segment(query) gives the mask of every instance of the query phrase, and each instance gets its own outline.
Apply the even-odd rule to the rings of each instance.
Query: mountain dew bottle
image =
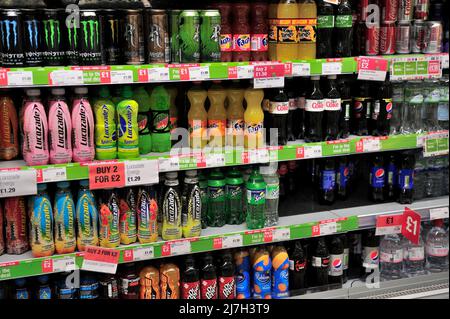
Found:
[[[170,96],[163,86],[156,86],[152,91],[150,98],[150,102],[152,114],[152,152],[166,152],[170,151],[171,147],[170,120]]]
[[[118,125],[119,125],[118,132],[118,155],[119,159],[139,158],[139,140],[138,125],[137,121],[139,105],[135,100],[132,100],[133,93],[130,86],[123,86],[122,99],[117,105]]]
[[[208,226],[215,227],[220,227],[224,226],[226,222],[225,201],[225,188],[226,182],[225,178],[220,169],[215,169],[210,175],[208,181],[208,219],[207,217]]]
[[[262,176],[257,169],[253,168],[253,169],[246,184],[247,192],[247,216],[246,221],[248,229],[254,229],[263,228],[265,224],[265,206],[266,188],[266,184]]]
[[[139,106],[138,120],[139,134],[139,153],[142,155],[150,153],[152,149],[152,139],[150,131],[150,121],[149,117],[150,105],[150,97],[146,90],[141,85],[133,91],[134,97]]]

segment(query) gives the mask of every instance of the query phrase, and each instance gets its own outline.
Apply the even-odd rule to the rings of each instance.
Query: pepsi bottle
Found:
[[[341,110],[341,97],[336,85],[336,75],[329,75],[328,78],[327,85],[324,102],[324,118],[323,125],[325,129],[324,134],[324,140],[328,141],[331,140],[335,140],[338,138],[339,130],[339,122]]]
[[[331,248],[329,249],[330,255],[329,278],[328,277],[329,284],[335,284],[339,285],[339,289],[341,287],[343,282],[344,264],[344,246],[339,236],[332,236],[329,246]]]
[[[349,77],[342,76],[338,78],[337,84],[340,96],[341,96],[341,109],[339,121],[339,132],[338,136],[341,140],[349,137],[350,131],[350,117],[353,100],[352,101],[351,86],[352,84]]]
[[[341,240],[343,245],[343,273],[342,280],[343,278],[343,283],[346,283],[348,279],[348,272],[350,260],[349,261],[350,255],[350,244],[348,239],[347,234],[341,234],[340,237]]]
[[[336,176],[335,164],[334,159],[329,158],[324,160],[322,168],[320,174],[319,199],[320,203],[324,205],[332,205],[335,200]]]
[[[270,126],[266,127],[266,135],[267,133],[267,129],[269,129],[269,134],[270,138],[269,143],[271,145],[286,145],[287,141],[287,121],[289,109],[289,99],[284,88],[280,88],[275,90],[271,96],[269,102],[269,108],[268,113]],[[275,134],[271,133],[275,130]]]
[[[307,263],[306,253],[304,250],[300,241],[295,241],[293,250],[289,252],[289,286],[292,291],[304,289],[306,288],[306,283],[305,279]],[[300,294],[304,293],[304,291],[299,291]]]
[[[340,157],[338,161],[338,167],[336,171],[336,189],[337,197],[342,200],[346,200],[348,196],[349,190],[349,166],[347,157]]]
[[[406,154],[402,154],[401,159],[398,176],[398,185],[399,191],[398,202],[401,204],[410,204],[413,202],[414,176],[415,158],[413,154],[404,153]]]
[[[395,159],[395,156],[392,154],[387,157],[386,173],[385,190],[385,198],[388,200],[393,200],[396,198],[397,184],[397,167]]]
[[[389,135],[390,129],[390,120],[392,117],[393,104],[392,99],[392,85],[387,76],[385,81],[380,85],[376,91],[375,95],[375,99],[371,116],[371,129],[372,127],[371,135],[376,136],[385,136]]]
[[[312,88],[307,96],[305,103],[305,142],[318,142],[322,141],[323,133],[322,127],[323,123],[324,101],[324,96],[322,92],[321,92],[319,80],[320,80],[320,76],[311,76]]]
[[[354,94],[353,107],[351,119],[352,133],[359,136],[363,136],[368,135],[368,119],[370,118],[372,101],[370,90],[370,84],[366,81],[357,81],[357,85],[355,85],[355,90]]]
[[[376,155],[372,161],[372,165],[370,171],[370,176],[369,180],[370,186],[369,188],[370,192],[370,199],[375,202],[384,202],[384,194],[385,176],[385,172],[383,160],[380,155]]]
[[[321,291],[322,290],[327,290],[328,288],[327,286],[329,282],[329,278],[330,254],[326,244],[325,238],[322,237],[317,240],[315,248],[313,253],[311,257],[311,265],[313,269],[312,271],[314,276],[313,285],[316,287],[322,287]]]

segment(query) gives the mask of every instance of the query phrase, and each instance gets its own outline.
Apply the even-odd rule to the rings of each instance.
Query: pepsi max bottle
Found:
[[[392,85],[387,76],[385,81],[378,88],[375,95],[375,99],[371,116],[371,135],[376,136],[385,136],[389,135],[390,129],[390,120],[392,117],[393,102],[392,101]]]
[[[380,253],[379,252],[380,238],[375,235],[375,229],[371,229],[364,232],[362,236],[362,247],[363,245],[362,254],[362,261],[363,271],[362,275],[367,276],[375,272],[379,267],[379,257]]]
[[[370,118],[372,101],[370,90],[370,84],[366,81],[357,81],[357,85],[355,87],[356,91],[354,93],[353,107],[351,121],[352,125],[352,133],[359,136],[363,136],[368,135],[368,119]]]
[[[323,165],[320,173],[319,200],[321,204],[326,205],[332,205],[335,200],[336,176],[335,164],[334,159],[325,159],[322,165]]]
[[[348,196],[349,175],[349,168],[348,161],[347,157],[340,157],[338,161],[339,162],[338,167],[336,171],[336,191],[338,198],[342,200],[346,200]]]
[[[330,255],[329,278],[328,277],[329,284],[337,284],[341,287],[343,282],[344,262],[344,247],[342,242],[339,236],[332,236],[329,246],[330,248]]]
[[[383,191],[384,193],[385,177],[385,171],[382,157],[380,155],[376,155],[373,160],[371,169],[370,170],[370,176],[369,180],[370,186],[369,188],[370,192],[369,196],[372,201],[377,202],[384,202],[384,196]]]
[[[328,277],[330,262],[330,254],[326,244],[325,238],[321,236],[317,241],[315,249],[311,257],[311,262],[312,270],[314,278],[313,285],[317,287],[322,287],[321,291],[322,290],[327,290],[328,288],[327,286],[329,282],[329,275]]]
[[[411,204],[413,201],[413,190],[414,186],[413,181],[414,177],[413,175],[415,164],[415,159],[414,155],[410,154],[403,154],[401,160],[398,177],[398,185],[399,191],[398,202],[401,204]]]
[[[392,154],[388,156],[386,170],[385,194],[385,198],[389,200],[394,200],[396,196],[397,186],[397,168],[395,158],[396,157]]]

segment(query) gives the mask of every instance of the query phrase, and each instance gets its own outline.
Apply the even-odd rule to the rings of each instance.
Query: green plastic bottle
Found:
[[[132,100],[133,94],[132,90],[130,86],[124,86],[122,93],[122,101],[119,102],[117,106],[118,124],[119,125],[118,132],[118,155],[119,159],[139,158],[139,142],[138,123],[137,121],[139,105],[135,100]]]
[[[153,89],[150,97],[152,116],[152,152],[166,152],[170,151],[171,147],[170,122],[170,96],[166,90],[163,86],[158,86]]]
[[[200,171],[198,177],[202,206],[201,219],[202,225],[202,229],[206,229],[208,225],[207,219],[208,203],[208,183],[207,176],[204,172]]]
[[[116,85],[117,86],[113,86],[112,90],[112,94],[111,99],[115,106],[116,105],[122,100],[122,86]]]
[[[152,148],[152,138],[150,130],[150,97],[144,87],[140,86],[134,90],[134,98],[139,106],[138,120],[139,132],[139,151],[141,155],[147,154],[151,152]]]
[[[247,194],[247,219],[246,217],[247,228],[252,229],[256,229],[263,228],[265,224],[265,206],[266,188],[266,184],[262,176],[256,168],[253,168],[252,172],[249,177],[248,181],[246,182]]]
[[[225,178],[220,169],[216,169],[210,173],[208,181],[208,212],[207,217],[208,226],[213,227],[221,227],[225,225],[226,221],[225,198],[225,188],[226,182]]]
[[[244,187],[244,182],[243,177],[240,171],[234,166],[228,173],[226,177],[226,204],[227,224],[242,224],[244,221],[244,211],[243,207]]]
[[[110,93],[107,86],[100,87],[99,97],[94,104],[95,126],[95,134],[96,156],[97,160],[108,160],[117,158],[117,136],[116,113],[116,108],[110,97]]]

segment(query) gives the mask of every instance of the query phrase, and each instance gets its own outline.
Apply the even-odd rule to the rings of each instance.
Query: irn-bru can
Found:
[[[395,22],[387,22],[389,23],[384,23],[381,25],[380,32],[380,54],[384,55],[388,55],[396,53],[395,52],[395,35],[396,31]]]
[[[220,44],[221,16],[218,10],[203,10],[200,14],[201,24],[200,28],[201,46],[201,58],[202,62],[216,62],[220,61],[221,57],[220,48]]]
[[[185,10],[180,13],[179,20],[179,35],[180,57],[180,62],[185,63],[196,63],[200,62],[200,17],[198,11],[194,10]]]
[[[265,247],[259,247],[256,252],[254,257],[253,264],[253,287],[254,295],[253,295],[255,299],[271,299],[271,292],[272,288],[271,277],[271,272],[272,264],[269,252]]]

